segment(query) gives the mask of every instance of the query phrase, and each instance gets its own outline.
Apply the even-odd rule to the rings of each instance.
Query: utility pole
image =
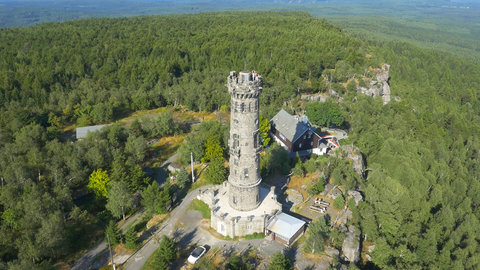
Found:
[[[196,182],[195,181],[194,169],[193,162],[193,152],[191,152],[191,169],[192,179],[192,183]]]
[[[116,267],[114,263],[113,258],[112,251],[110,243],[109,235],[107,232],[107,237],[108,245],[109,249],[110,259],[112,263],[113,269],[116,270]]]
[[[123,220],[125,221],[125,215],[124,206],[121,207],[122,209]]]

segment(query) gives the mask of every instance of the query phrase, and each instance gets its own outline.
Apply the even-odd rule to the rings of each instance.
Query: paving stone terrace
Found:
[[[224,185],[215,186],[201,193],[198,198],[205,202],[210,206],[211,212],[211,222],[210,226],[222,235],[232,237],[247,235],[255,233],[263,233],[266,225],[272,217],[282,209],[281,204],[277,202],[276,196],[274,192],[274,187],[270,187],[266,185],[260,185],[260,205],[255,209],[248,211],[240,211],[232,208],[228,202],[229,198],[229,193],[228,182],[224,182]]]

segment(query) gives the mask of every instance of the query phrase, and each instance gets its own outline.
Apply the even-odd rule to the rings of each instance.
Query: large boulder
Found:
[[[354,202],[355,200],[355,205],[358,206],[358,203],[361,201],[363,201],[363,197],[360,192],[351,190],[347,192],[348,196],[352,198],[353,198]]]
[[[388,81],[390,77],[389,74],[390,65],[386,64],[382,64],[381,68],[374,68],[373,71],[376,75],[376,80],[371,80],[368,88],[364,87],[357,86],[357,91],[362,93],[373,97],[377,96],[381,96],[384,104],[390,103],[391,98],[391,93]]]
[[[363,157],[358,147],[351,145],[343,145],[342,148],[347,155],[348,159],[352,160],[352,164],[354,171],[360,175],[362,177],[363,177],[364,169],[364,162]]]
[[[359,235],[355,232],[355,228],[353,226],[349,226],[348,231],[344,240],[342,247],[342,251],[346,261],[348,261],[352,263],[355,263],[359,261],[360,257],[360,240]]]

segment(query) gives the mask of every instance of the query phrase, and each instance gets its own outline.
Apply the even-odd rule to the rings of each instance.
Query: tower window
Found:
[[[251,112],[252,110],[252,103],[249,103],[248,107],[248,111]]]
[[[239,136],[237,134],[233,134],[233,148],[237,148],[239,145],[239,139],[238,141]]]
[[[248,168],[245,168],[244,171],[244,177],[247,178],[248,178]]]
[[[240,112],[245,112],[245,103],[242,102],[240,106]]]
[[[238,104],[236,101],[234,104],[234,112],[238,112]]]

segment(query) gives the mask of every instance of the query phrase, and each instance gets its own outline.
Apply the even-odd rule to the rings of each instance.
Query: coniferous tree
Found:
[[[113,247],[114,246],[121,243],[122,241],[122,236],[120,231],[116,224],[113,220],[110,220],[105,230],[105,239],[106,243],[108,241],[107,236],[108,235],[109,240],[110,238],[110,243]]]

